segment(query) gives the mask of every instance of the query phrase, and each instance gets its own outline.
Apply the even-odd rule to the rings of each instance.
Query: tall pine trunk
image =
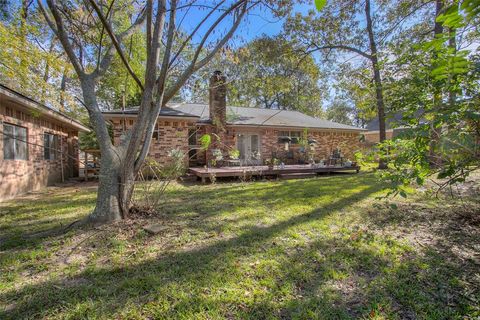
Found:
[[[382,81],[380,72],[380,68],[378,60],[378,52],[374,34],[373,29],[373,25],[371,17],[371,13],[370,0],[366,0],[365,10],[366,16],[367,25],[367,29],[369,40],[371,56],[371,60],[374,73],[374,78],[376,98],[377,110],[378,117],[379,123],[379,142],[381,143],[386,140],[385,108],[384,102]],[[387,165],[386,160],[380,157],[378,168],[381,169],[386,169]]]
[[[430,134],[429,153],[428,157],[431,167],[438,167],[441,165],[441,161],[439,158],[437,150],[441,135],[442,135],[442,127],[437,127],[435,119],[436,115],[441,108],[442,102],[442,92],[441,87],[437,84],[434,85],[433,102],[433,118],[431,122],[430,130]],[[435,19],[434,30],[434,37],[440,36],[443,32],[443,25]],[[442,13],[444,5],[443,0],[436,0],[436,11],[435,18],[439,16]],[[438,54],[434,51],[433,55],[433,59],[437,58]]]

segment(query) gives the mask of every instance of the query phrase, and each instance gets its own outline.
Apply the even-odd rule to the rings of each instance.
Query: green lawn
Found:
[[[99,228],[74,230],[64,234],[45,237],[36,233],[65,225],[88,214],[94,205],[95,188],[83,186],[56,188],[0,205],[0,319],[40,318],[165,319],[347,319],[351,318],[400,319],[441,319],[479,317],[480,249],[479,202],[473,198],[439,200],[422,195],[411,195],[408,200],[396,200],[397,210],[376,199],[382,187],[372,174],[322,176],[316,179],[245,183],[221,183],[214,185],[172,185],[157,215],[139,218]],[[165,229],[160,235],[150,236],[141,227],[152,222],[164,224]]]

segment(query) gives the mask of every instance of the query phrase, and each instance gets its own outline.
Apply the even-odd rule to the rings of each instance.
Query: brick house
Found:
[[[226,78],[217,71],[210,80],[209,104],[196,104],[186,103],[170,104],[162,108],[153,137],[150,149],[149,157],[161,162],[168,161],[168,151],[176,148],[190,154],[190,166],[200,166],[204,165],[213,158],[212,150],[220,150],[226,158],[230,149],[237,149],[240,153],[240,160],[248,164],[262,164],[273,156],[286,164],[295,164],[304,161],[303,148],[298,142],[307,132],[308,140],[313,142],[309,148],[310,157],[317,161],[328,158],[334,150],[339,149],[345,158],[353,159],[354,154],[360,147],[360,136],[364,130],[357,127],[346,125],[312,117],[296,111],[238,107],[226,106]],[[137,116],[137,109],[107,111],[103,113],[106,120],[110,121],[113,126],[114,138],[114,144],[118,143],[125,131],[133,125]],[[206,133],[214,137],[218,137],[207,151],[199,150],[199,138]]]
[[[405,131],[406,127],[402,126],[401,122],[402,122],[402,113],[396,113],[392,115],[387,114],[385,121],[386,137],[387,140],[397,137],[400,134]],[[376,117],[367,124],[366,128],[367,132],[364,132],[365,142],[367,146],[371,146],[376,144],[380,141],[379,132],[379,121],[377,117]]]
[[[37,190],[50,184],[72,177],[78,176],[78,131],[90,131],[80,123],[64,114],[50,108],[7,87],[0,85],[0,200],[4,200],[29,191]]]

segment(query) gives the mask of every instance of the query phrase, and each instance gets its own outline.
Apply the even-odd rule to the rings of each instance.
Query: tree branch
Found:
[[[157,95],[153,110],[151,111],[152,116],[147,125],[144,140],[145,141],[142,147],[138,157],[135,162],[135,173],[139,170],[143,162],[149,151],[154,128],[163,103],[164,93],[164,89],[169,69],[169,63],[171,54],[171,50],[173,45],[176,25],[176,14],[177,0],[171,0],[171,5],[169,23],[169,27],[167,33],[166,45],[159,76],[157,79],[158,86],[157,91]]]
[[[174,84],[166,91],[165,95],[164,102],[168,102],[187,80],[192,73],[198,70],[208,63],[223,46],[232,36],[237,29],[240,23],[247,11],[247,7],[248,1],[244,0],[240,0],[233,5],[218,18],[204,36],[190,64],[179,77],[175,84]],[[203,59],[197,63],[198,57],[205,42],[212,31],[227,15],[234,10],[241,10],[232,26],[225,36],[221,39],[210,53]],[[242,9],[237,7],[242,4]]]
[[[132,166],[132,171],[135,167],[135,164],[137,157],[139,146],[145,136],[147,129],[149,123],[158,121],[156,117],[152,114],[153,108],[152,104],[155,91],[155,85],[157,68],[159,56],[161,40],[163,36],[163,30],[165,22],[166,10],[166,0],[158,0],[158,8],[154,25],[150,49],[147,53],[147,62],[145,76],[145,89],[143,93],[138,113],[137,122],[132,131],[129,141],[125,141],[128,151],[126,155],[125,162]],[[149,7],[149,10],[153,10],[153,7]],[[152,14],[147,12],[147,16]],[[149,142],[143,141],[145,143]]]
[[[107,32],[111,39],[112,43],[120,57],[127,70],[140,88],[143,92],[144,88],[140,80],[131,67],[128,61],[125,56],[120,44],[120,41],[114,33],[110,24],[109,24],[95,0],[89,0],[89,2],[92,6],[101,21],[103,26]],[[135,26],[138,21],[131,26]],[[143,19],[139,20],[143,22]]]
[[[47,0],[47,4],[49,8],[52,13],[55,23],[51,19],[48,13],[44,7],[41,0],[38,0],[38,4],[41,11],[49,26],[55,34],[60,41],[72,64],[78,75],[80,76],[85,74],[83,67],[80,63],[75,54],[64,27],[63,20],[58,10],[55,0]]]
[[[205,22],[225,1],[226,0],[224,0],[220,2],[201,20],[187,38],[182,44],[179,49],[174,56],[169,65],[170,66],[172,66],[175,61],[188,43],[193,37],[200,28]]]
[[[322,50],[327,50],[336,49],[354,52],[370,60],[372,59],[372,55],[365,52],[357,48],[345,45],[328,45],[318,46],[317,44],[313,44],[314,48],[314,49],[309,52],[309,53]]]

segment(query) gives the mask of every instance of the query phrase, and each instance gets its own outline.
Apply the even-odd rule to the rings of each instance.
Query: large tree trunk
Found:
[[[133,169],[134,157],[128,157],[126,145],[114,146],[109,135],[107,127],[97,103],[96,96],[94,79],[84,75],[80,80],[85,104],[88,108],[91,124],[95,131],[100,148],[101,158],[97,199],[96,206],[93,212],[88,218],[88,222],[95,224],[124,219],[128,214],[131,197],[133,190],[135,173]]]
[[[382,81],[380,72],[380,68],[378,60],[378,53],[375,39],[373,31],[373,26],[371,16],[370,0],[366,0],[365,10],[366,16],[367,26],[367,30],[369,38],[371,56],[371,60],[374,73],[374,78],[376,97],[377,110],[379,123],[379,141],[380,143],[386,140],[385,110],[383,92]],[[380,157],[378,169],[383,169],[387,168],[386,160]]]
[[[101,223],[123,219],[124,213],[122,212],[121,201],[120,170],[118,163],[114,162],[109,162],[107,157],[102,157],[102,164],[100,170],[100,175],[97,196],[96,206],[94,210],[87,219],[93,223]]]
[[[88,218],[89,222],[96,224],[120,220],[126,218],[129,212],[135,181],[135,173],[132,166],[125,167],[121,162],[123,160],[113,152],[114,156],[110,156],[113,150],[109,150],[109,152],[102,152],[99,183],[97,197],[96,206],[93,212]]]
[[[101,150],[102,157],[99,176],[99,184],[98,188],[96,206],[93,212],[88,218],[89,223],[97,224],[124,219],[128,216],[135,184],[136,173],[133,164],[125,165],[125,155],[117,148],[112,146],[105,150]]]

